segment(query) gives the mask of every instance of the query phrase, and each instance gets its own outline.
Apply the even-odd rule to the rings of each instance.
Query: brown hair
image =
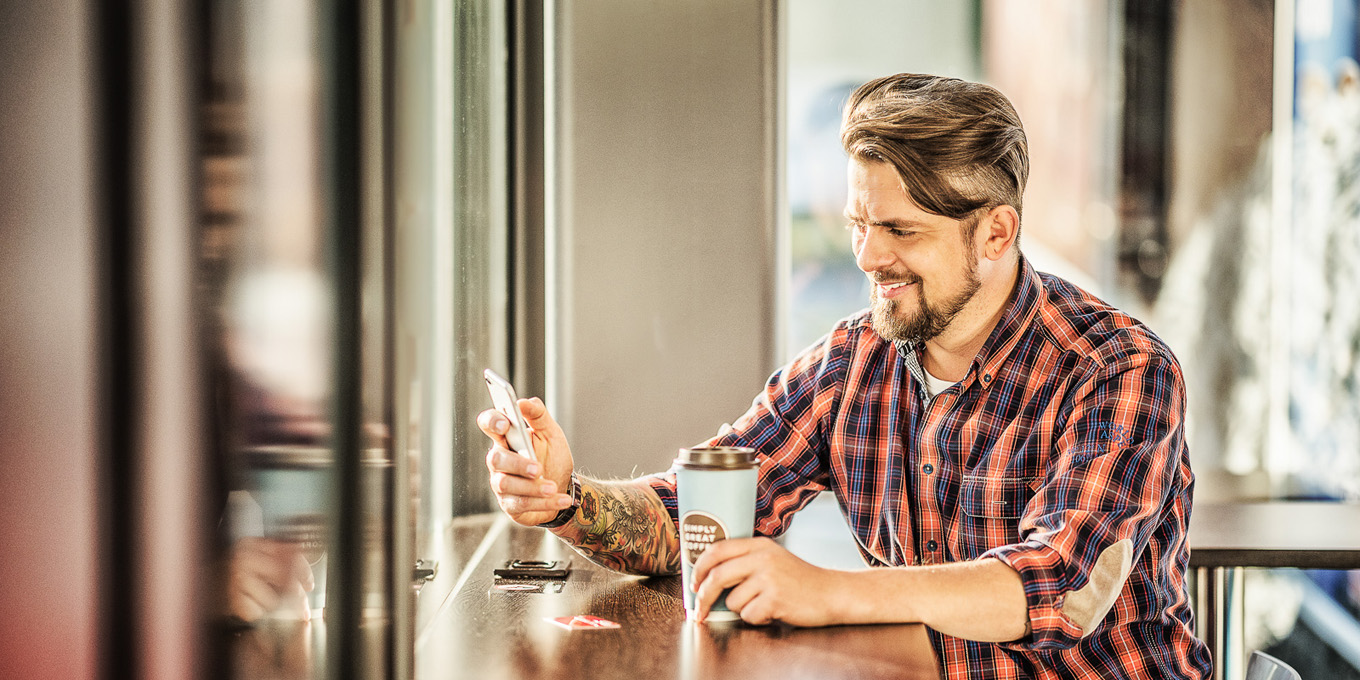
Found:
[[[962,220],[980,209],[1010,204],[1019,214],[1029,166],[1026,137],[1019,116],[1007,98],[993,87],[952,78],[915,74],[899,74],[873,80],[859,87],[849,98],[844,113],[841,131],[842,144],[851,158],[889,163],[895,168],[909,197],[921,208],[934,214]]]

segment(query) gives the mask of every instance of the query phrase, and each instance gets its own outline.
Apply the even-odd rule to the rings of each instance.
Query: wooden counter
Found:
[[[701,678],[779,679],[892,678],[938,677],[933,659],[913,658],[902,641],[926,635],[920,625],[853,626],[812,629],[737,624],[698,624],[684,620],[679,577],[641,578],[617,574],[589,563],[545,531],[520,527],[497,515],[461,519],[450,529],[449,565],[457,575],[452,586],[431,588],[421,593],[417,611],[416,680],[437,680],[499,678],[560,678],[564,680],[655,680]],[[572,571],[559,592],[525,593],[496,590],[492,570],[512,559],[570,559]],[[571,631],[555,626],[544,619],[588,613],[623,624],[621,629]]]

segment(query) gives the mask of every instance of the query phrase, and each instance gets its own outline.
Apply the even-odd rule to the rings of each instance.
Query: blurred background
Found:
[[[869,299],[844,231],[845,159],[837,137],[841,104],[858,83],[893,72],[927,72],[989,82],[1011,97],[1026,127],[1032,156],[1021,249],[1039,268],[1069,279],[1144,321],[1176,351],[1187,375],[1196,500],[1297,499],[1360,503],[1360,222],[1360,3],[1355,0],[977,0],[949,3],[891,0],[635,3],[618,0],[112,0],[0,2],[0,312],[0,545],[0,678],[436,677],[439,664],[458,660],[420,644],[456,574],[439,571],[462,520],[493,511],[475,415],[490,405],[480,374],[487,366],[512,378],[521,396],[542,396],[567,431],[583,472],[612,477],[654,472],[743,412],[770,372]],[[1360,678],[1360,579],[1350,572],[1249,571],[1245,648],[1270,650],[1309,677]],[[795,524],[786,544],[836,566],[857,564],[834,502],[818,499]]]

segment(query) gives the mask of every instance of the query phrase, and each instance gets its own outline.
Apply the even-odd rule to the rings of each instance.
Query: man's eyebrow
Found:
[[[876,226],[895,229],[921,228],[925,224],[914,220],[904,219],[875,221],[860,218],[848,211],[842,213],[845,219],[851,222],[872,226]]]

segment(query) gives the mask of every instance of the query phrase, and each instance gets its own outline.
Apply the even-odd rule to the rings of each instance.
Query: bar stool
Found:
[[[1247,666],[1245,680],[1301,680],[1300,674],[1287,664],[1272,656],[1259,651],[1254,651],[1251,655]]]

